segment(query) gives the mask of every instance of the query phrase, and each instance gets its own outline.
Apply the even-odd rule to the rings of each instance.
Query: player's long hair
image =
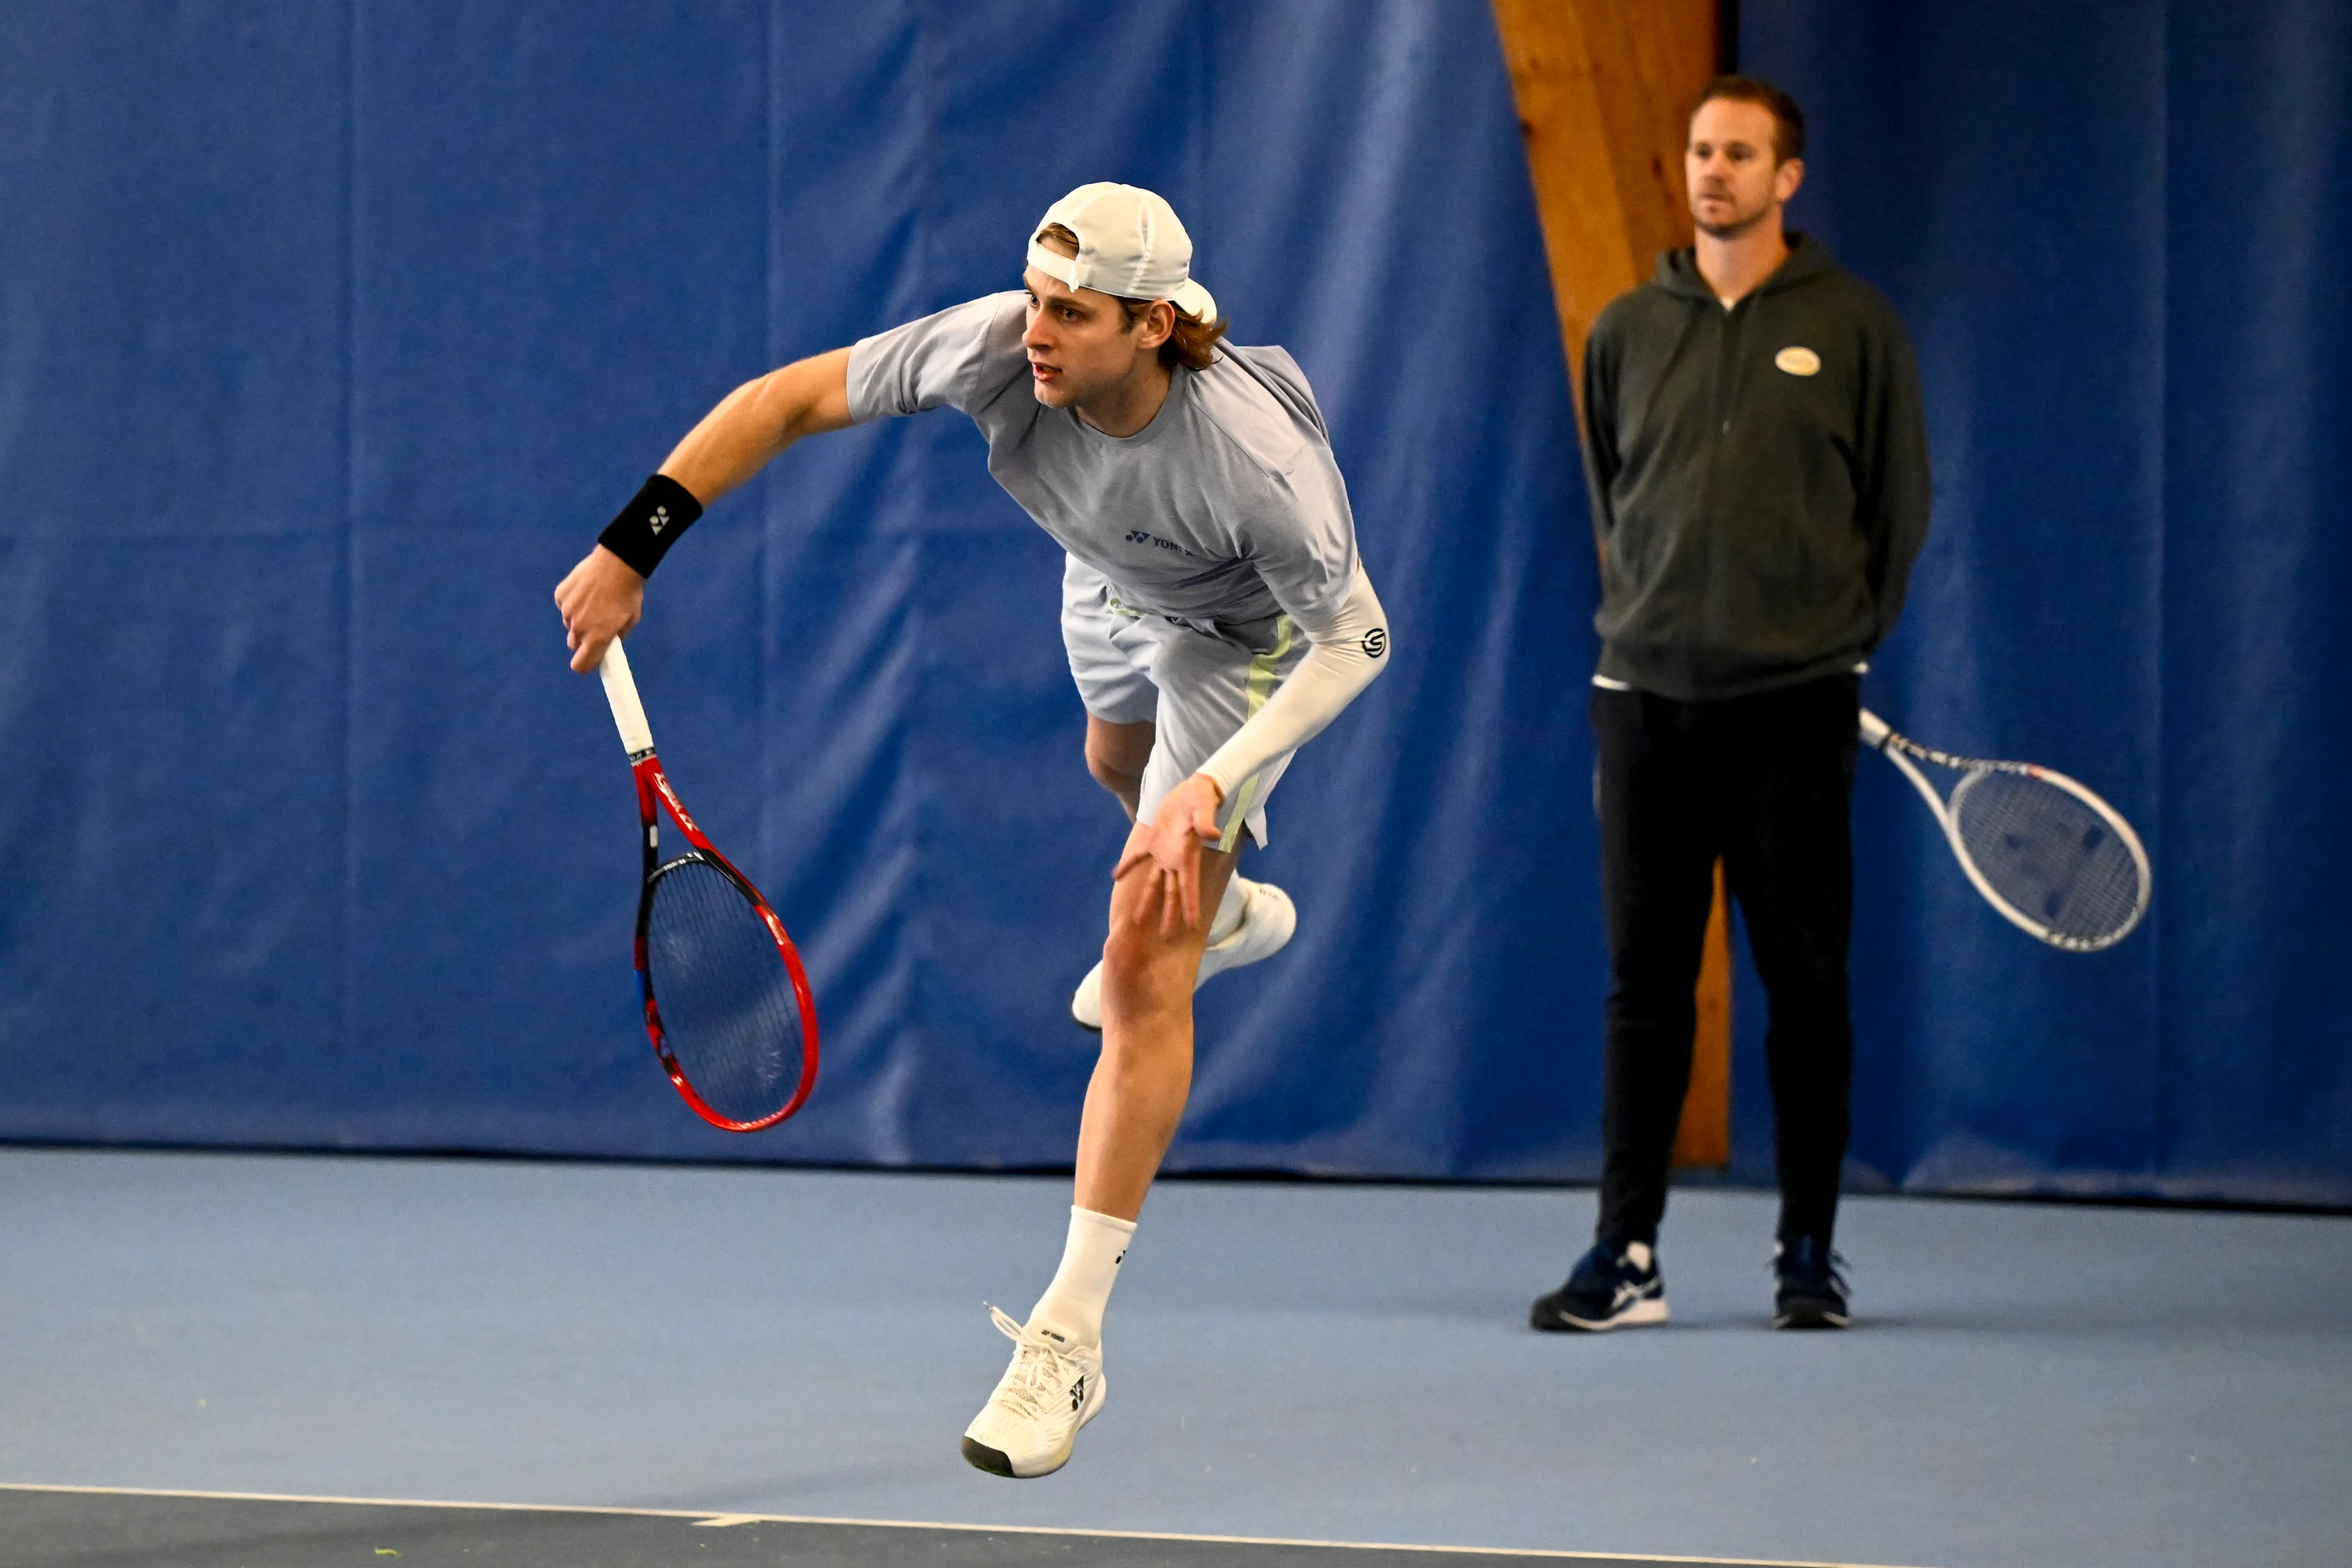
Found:
[[[1223,315],[1208,321],[1171,305],[1175,325],[1170,337],[1157,351],[1161,363],[1171,368],[1180,364],[1194,371],[1206,370],[1213,361],[1215,345],[1224,335],[1230,323]],[[1153,302],[1117,297],[1123,307],[1130,328],[1143,320]]]
[[[1157,350],[1160,364],[1172,368],[1179,365],[1196,371],[1206,370],[1213,361],[1215,345],[1226,333],[1229,321],[1222,315],[1207,321],[1171,304],[1175,322],[1171,336]],[[1076,256],[1079,247],[1077,236],[1065,225],[1055,223],[1039,231],[1036,239],[1066,246],[1070,256]],[[1130,331],[1144,320],[1155,301],[1116,296],[1125,313],[1125,330]]]

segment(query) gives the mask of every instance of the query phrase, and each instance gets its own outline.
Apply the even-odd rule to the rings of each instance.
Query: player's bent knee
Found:
[[[1199,960],[1183,942],[1164,938],[1157,929],[1119,922],[1104,944],[1103,987],[1106,1005],[1126,1014],[1179,1004],[1190,1005],[1192,972]]]
[[[1127,724],[1113,723],[1089,713],[1084,752],[1089,774],[1113,793],[1131,792],[1139,785],[1155,742],[1156,727],[1150,721]]]
[[[1099,752],[1090,745],[1086,752],[1086,762],[1088,773],[1102,786],[1115,794],[1128,794],[1136,791],[1141,784],[1141,770],[1127,771],[1120,766],[1118,759]]]
[[[1146,979],[1160,944],[1155,932],[1121,921],[1106,939],[1103,954],[1105,984],[1107,987],[1117,985],[1130,989]]]

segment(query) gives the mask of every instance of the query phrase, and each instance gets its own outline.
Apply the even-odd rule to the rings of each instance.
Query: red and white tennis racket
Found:
[[[1903,773],[1932,811],[1961,868],[1981,896],[2009,921],[2043,942],[2069,952],[2095,952],[2117,943],[2139,923],[2150,902],[2153,873],[2147,852],[2130,824],[2112,805],[2075,779],[2038,764],[1958,756],[1932,749],[1895,731],[1878,716],[1864,709],[1860,715],[1860,738]],[[1945,797],[1923,775],[1921,763],[1958,774]]]
[[[800,1110],[813,1088],[819,1063],[818,1027],[813,997],[795,948],[772,907],[753,885],[717,850],[688,814],[655,753],[649,727],[619,639],[608,645],[599,671],[635,776],[643,828],[643,882],[636,919],[634,956],[648,1036],[674,1087],[695,1112],[719,1129],[747,1133],[775,1125]],[[657,799],[686,838],[688,850],[665,863],[658,854]]]

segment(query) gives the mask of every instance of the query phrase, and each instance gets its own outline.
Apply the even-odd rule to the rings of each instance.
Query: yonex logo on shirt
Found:
[[[1124,537],[1129,542],[1152,545],[1160,549],[1192,557],[1193,553],[1181,545],[1141,530],[1129,530]]]

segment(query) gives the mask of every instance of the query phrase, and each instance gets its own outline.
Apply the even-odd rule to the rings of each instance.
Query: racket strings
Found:
[[[2115,826],[2095,808],[2063,788],[2020,772],[1989,771],[1973,773],[1956,788],[1950,805],[1955,832],[1973,864],[2002,899],[2062,938],[2087,942],[2115,936],[2129,927],[2139,912],[2144,890],[2137,859]]]
[[[648,981],[666,1042],[683,1076],[711,1110],[732,1121],[751,1121],[777,1111],[795,1088],[803,1047],[801,1013],[789,973],[765,920],[731,878],[698,855],[665,866],[656,879],[646,924]]]

